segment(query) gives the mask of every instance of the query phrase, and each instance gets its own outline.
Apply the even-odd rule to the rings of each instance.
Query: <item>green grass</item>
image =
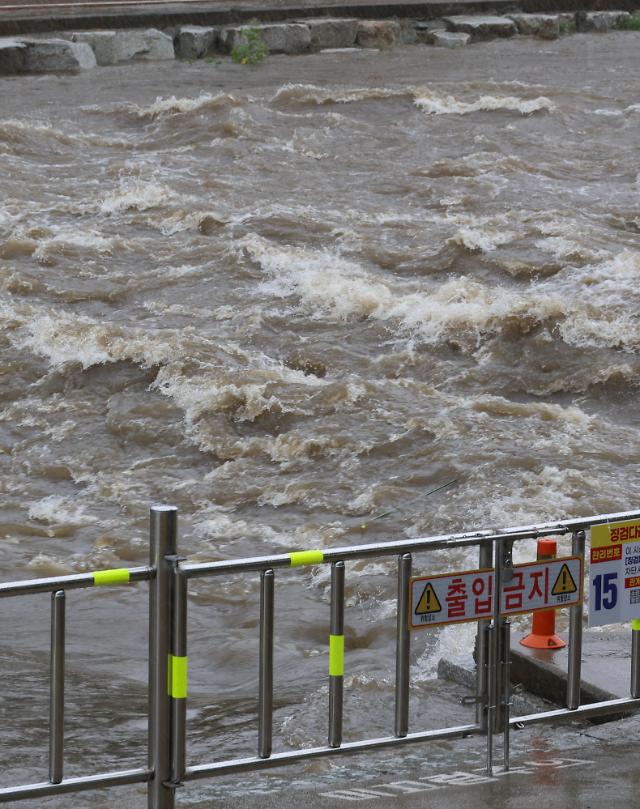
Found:
[[[635,12],[629,17],[623,19],[618,23],[617,28],[623,30],[640,31],[640,12]]]
[[[244,42],[237,45],[231,50],[231,58],[236,63],[246,65],[255,65],[260,63],[265,59],[269,52],[268,48],[263,39],[260,29],[256,28],[248,28],[243,33]]]

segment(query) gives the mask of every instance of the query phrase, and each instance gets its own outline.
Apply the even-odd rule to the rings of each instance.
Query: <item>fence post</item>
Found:
[[[186,767],[186,729],[187,675],[187,576],[180,568],[178,556],[173,561],[172,575],[173,591],[172,640],[170,661],[169,686],[172,706],[171,749],[172,764],[171,771],[171,781],[175,788],[182,783]]]
[[[409,620],[409,590],[412,568],[412,556],[409,552],[399,555],[398,562],[398,584],[397,609],[395,711],[395,736],[399,738],[407,737],[409,723],[409,694],[410,672],[410,633],[408,624]]]
[[[270,758],[272,751],[273,705],[274,636],[274,590],[275,582],[273,569],[268,569],[261,572],[260,609],[259,673],[259,697],[258,712],[259,724],[258,757],[263,758]]]
[[[329,699],[329,724],[328,743],[330,747],[337,748],[341,746],[342,740],[343,713],[344,671],[344,601],[345,579],[345,566],[343,561],[332,562],[331,575],[331,592],[329,672],[330,676],[329,681],[330,694]]]
[[[488,657],[487,682],[488,703],[487,708],[487,772],[488,776],[493,776],[493,758],[494,736],[502,730],[503,712],[503,676],[502,655],[504,639],[502,630],[501,607],[502,582],[505,559],[505,539],[497,539],[493,546],[494,583],[493,610],[493,617],[487,631],[488,636],[487,653]]]
[[[570,619],[568,651],[568,665],[566,699],[566,707],[571,710],[577,709],[581,703],[581,671],[583,624],[583,604],[569,608]],[[582,568],[584,574],[584,564],[586,540],[584,531],[573,532],[572,539],[572,555],[582,557]]]
[[[49,779],[52,784],[59,784],[63,781],[64,749],[65,651],[65,604],[66,598],[64,590],[58,590],[51,593],[51,646],[50,675],[50,716],[49,739]]]
[[[155,577],[150,583],[149,639],[149,766],[153,773],[148,789],[148,809],[175,809],[175,789],[171,782],[171,723],[172,703],[168,688],[169,656],[171,652],[173,560],[166,557],[175,557],[177,550],[177,508],[170,506],[152,506],[150,510],[150,566],[155,570]]]
[[[487,707],[488,703],[487,692],[487,629],[490,623],[490,619],[482,619],[477,622],[476,648],[476,722],[480,727],[482,732],[487,732]],[[493,561],[493,548],[490,543],[484,542],[479,545],[479,569],[488,569],[492,567]]]

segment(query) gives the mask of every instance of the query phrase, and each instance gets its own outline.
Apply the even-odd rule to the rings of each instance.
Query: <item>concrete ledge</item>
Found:
[[[418,2],[388,2],[377,2],[349,0],[346,4],[304,2],[288,5],[232,4],[233,0],[213,0],[208,3],[182,5],[169,3],[145,8],[117,7],[107,8],[97,6],[95,10],[70,6],[64,9],[44,6],[31,10],[0,10],[0,36],[11,36],[30,33],[85,29],[132,28],[166,28],[182,25],[217,26],[234,25],[256,21],[273,23],[309,17],[346,17],[362,19],[407,18],[433,20],[447,16],[472,14],[547,13],[586,11],[631,11],[639,7],[638,0],[512,0],[422,0]]]
[[[631,633],[622,627],[612,627],[603,629],[584,630],[583,637],[581,679],[581,705],[630,697],[630,675]],[[568,649],[550,650],[535,650],[520,645],[520,637],[512,637],[511,654],[511,682],[514,687],[521,686],[513,695],[513,715],[520,715],[549,710],[549,704],[563,708],[566,704]],[[471,660],[466,666],[442,658],[438,665],[438,677],[450,680],[468,688],[475,694],[475,669]],[[619,719],[629,714],[617,711],[587,720],[596,724]]]
[[[581,678],[581,703],[585,704],[618,698],[630,697],[630,668],[631,634],[618,627],[604,630],[584,630],[583,639]],[[565,704],[568,661],[568,651],[567,647],[555,651],[530,649],[521,645],[518,638],[512,642],[512,680],[523,684],[525,688],[559,705]]]
[[[437,675],[439,679],[447,680],[466,687],[474,696],[476,685],[476,678],[475,671],[460,664],[442,658],[438,663],[437,670]],[[531,713],[540,713],[548,710],[553,707],[548,700],[533,693],[523,690],[512,694],[512,715],[527,715]]]

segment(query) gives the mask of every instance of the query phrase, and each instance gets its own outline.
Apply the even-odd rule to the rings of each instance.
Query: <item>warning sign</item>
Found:
[[[441,604],[431,583],[428,583],[425,587],[415,610],[415,615],[424,615],[432,613],[439,613],[443,610]]]
[[[575,593],[577,590],[577,586],[571,574],[571,572],[567,564],[563,564],[555,583],[552,588],[552,595],[558,595]]]
[[[459,572],[411,579],[409,627],[413,629],[492,618],[494,610],[494,573],[492,569]],[[501,615],[531,612],[538,610],[573,606],[582,602],[582,561],[579,556],[541,561],[514,566],[506,570],[500,599]]]
[[[627,622],[640,617],[640,519],[593,526],[591,530],[591,560],[589,614],[589,626],[600,626],[615,623]]]
[[[411,606],[410,627],[414,629],[426,626],[435,626],[447,623],[470,621],[485,617],[491,617],[493,610],[493,570],[475,570],[422,578],[411,579]]]

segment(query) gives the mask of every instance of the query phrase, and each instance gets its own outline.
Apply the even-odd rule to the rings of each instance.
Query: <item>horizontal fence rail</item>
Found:
[[[510,621],[500,610],[501,582],[512,576],[512,548],[515,542],[554,536],[571,536],[572,556],[585,561],[586,531],[597,524],[640,519],[640,510],[601,515],[547,523],[327,549],[303,550],[288,553],[206,563],[190,563],[178,555],[177,509],[170,506],[152,506],[150,514],[150,565],[0,584],[0,598],[50,593],[51,603],[50,698],[48,778],[46,782],[0,788],[0,803],[73,793],[105,787],[147,783],[149,809],[174,809],[176,788],[183,782],[276,767],[319,758],[476,735],[487,737],[487,773],[492,774],[494,737],[503,734],[503,768],[509,768],[509,729],[532,724],[628,713],[640,709],[640,624],[635,623],[631,635],[630,697],[582,705],[580,699],[583,605],[569,607],[569,651],[565,708],[516,717],[510,716]],[[64,718],[66,590],[133,584],[149,583],[148,761],[141,767],[71,778],[64,778]],[[186,748],[187,692],[188,581],[193,578],[256,573],[260,576],[259,681],[256,701],[258,724],[255,756],[189,765]],[[479,546],[479,569],[494,571],[493,613],[477,622],[475,724],[413,732],[409,727],[411,634],[409,626],[410,588],[414,553]],[[328,628],[329,684],[327,745],[273,753],[274,611],[277,570],[330,564],[331,578]],[[343,742],[345,651],[345,599],[346,561],[392,556],[397,559],[397,604],[394,735]]]

